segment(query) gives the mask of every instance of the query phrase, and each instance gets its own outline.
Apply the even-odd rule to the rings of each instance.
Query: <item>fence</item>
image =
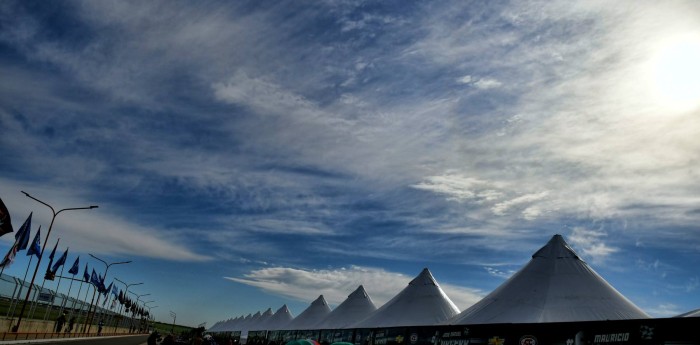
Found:
[[[91,333],[98,328],[98,323],[102,322],[104,328],[115,333],[125,333],[147,329],[147,320],[131,317],[100,306],[96,306],[91,303],[94,293],[94,287],[89,283],[85,283],[79,280],[73,280],[80,282],[80,286],[76,289],[76,297],[71,296],[34,284],[28,299],[23,318],[34,321],[23,323],[22,332],[53,332],[53,321],[57,319],[60,314],[66,313],[66,327],[73,320],[71,332]],[[9,275],[3,274],[0,277],[0,317],[2,324],[0,331],[9,331],[14,320],[18,317],[30,283]],[[90,312],[91,305],[94,309]]]

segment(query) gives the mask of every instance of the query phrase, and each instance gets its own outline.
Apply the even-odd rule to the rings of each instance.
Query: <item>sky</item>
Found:
[[[560,234],[592,268],[639,307],[654,317],[672,316],[700,307],[700,36],[700,1],[380,1],[343,0],[295,1],[76,1],[44,2],[8,0],[0,3],[0,196],[9,210],[16,230],[33,211],[33,234],[41,224],[43,236],[51,221],[51,210],[24,195],[21,190],[59,208],[99,205],[99,209],[61,212],[54,221],[48,249],[60,238],[59,251],[69,246],[69,264],[78,256],[91,267],[105,267],[87,253],[109,262],[132,260],[131,264],[111,266],[107,277],[143,284],[129,288],[151,302],[156,319],[195,326],[288,305],[297,316],[321,293],[335,307],[362,283],[378,306],[389,300],[426,266],[460,310],[465,310],[523,266],[555,234]],[[22,251],[6,273],[22,277],[29,261]],[[2,253],[12,245],[13,235],[0,237]]]

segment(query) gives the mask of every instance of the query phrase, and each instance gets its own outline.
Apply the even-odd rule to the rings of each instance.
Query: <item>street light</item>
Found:
[[[170,316],[172,316],[174,318],[173,323],[171,327],[171,333],[175,334],[174,333],[174,325],[176,318],[176,313],[172,311],[170,311]]]
[[[148,293],[149,294],[143,294],[139,295],[133,292],[131,292],[133,295],[137,296],[137,299],[135,303],[135,306],[138,307],[138,303],[140,298],[144,296],[148,296],[152,294]],[[136,314],[136,308],[132,308],[132,315],[130,325],[130,330],[133,326],[134,320],[134,318]],[[140,328],[140,324],[139,322],[139,326]]]
[[[106,267],[103,279],[106,281],[107,277],[108,270],[112,265],[127,264],[132,262],[131,260],[127,261],[115,262],[109,264],[103,260],[90,253],[88,253],[91,257],[104,263]],[[88,316],[85,321],[87,328],[87,332],[89,333],[94,315],[94,312],[91,316],[93,303],[88,310]],[[95,307],[99,304],[100,294],[97,294],[97,301],[94,303]],[[98,289],[94,289],[92,301],[93,300]],[[88,319],[90,319],[90,323],[88,326]]]
[[[44,250],[47,244],[55,219],[57,215],[64,211],[79,210],[84,210],[98,208],[97,204],[85,207],[64,208],[57,211],[49,204],[34,197],[23,191],[20,191],[26,196],[50,208],[52,212],[52,219],[49,227],[47,233],[46,238],[42,247],[41,254],[38,259],[26,296],[21,309],[17,323],[12,329],[12,332],[17,332],[20,326],[26,306],[28,300],[35,280],[35,278],[43,256]]]
[[[128,284],[121,280],[115,277],[115,280],[125,285],[125,290],[123,294],[124,297],[126,297],[126,295],[130,286],[134,286],[143,284],[143,282],[135,283]],[[120,316],[123,309],[123,304],[120,303],[119,314]],[[116,331],[116,325],[115,327],[115,333]]]

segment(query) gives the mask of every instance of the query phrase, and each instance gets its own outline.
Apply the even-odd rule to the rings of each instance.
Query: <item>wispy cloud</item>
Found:
[[[184,231],[140,224],[115,215],[109,205],[85,198],[76,197],[75,190],[50,189],[32,184],[21,186],[33,196],[51,204],[58,210],[68,207],[81,207],[99,204],[100,208],[61,213],[56,219],[51,241],[60,238],[74,252],[94,252],[112,256],[139,256],[176,261],[208,261],[212,259],[209,255],[197,252],[192,246],[183,245],[184,241],[189,235]],[[4,193],[3,200],[15,210],[27,210],[27,216],[32,209],[34,229],[38,228],[38,224],[43,224],[46,232],[46,227],[51,221],[51,214],[48,208],[21,194]],[[15,190],[16,186],[0,178],[0,190],[7,191]],[[15,217],[22,214],[15,213]]]
[[[569,235],[569,242],[573,244],[576,248],[580,248],[582,252],[581,254],[586,257],[591,259],[595,263],[603,262],[607,257],[614,253],[619,251],[620,249],[616,247],[610,246],[603,241],[609,235],[601,230],[593,230],[581,227],[575,227]]]
[[[392,298],[399,292],[406,287],[412,278],[403,274],[387,271],[383,269],[357,266],[342,267],[344,268],[314,270],[280,267],[258,269],[245,274],[243,278],[225,277],[226,279],[245,284],[258,287],[272,294],[288,296],[303,301],[312,301],[322,293],[328,302],[336,305],[342,303],[359,285],[363,285],[377,306],[380,306]],[[464,308],[470,306],[479,300],[482,294],[479,290],[445,284],[439,284],[455,304]]]

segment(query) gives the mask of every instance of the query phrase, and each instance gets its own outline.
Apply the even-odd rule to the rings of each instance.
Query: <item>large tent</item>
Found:
[[[289,324],[294,318],[288,308],[286,304],[285,304],[277,310],[267,322],[265,325],[266,330],[276,330],[285,329],[285,326]]]
[[[700,309],[696,309],[673,317],[700,317]]]
[[[404,326],[435,325],[448,319],[459,313],[458,309],[440,287],[429,270],[426,268],[415,278],[398,294],[388,302],[364,319],[352,325],[353,328],[396,327]]]
[[[532,255],[530,262],[500,286],[480,301],[450,320],[446,324],[462,325],[471,324],[563,322],[605,320],[640,319],[650,317],[615,289],[583,261],[578,256],[560,235],[554,235],[546,245]]]
[[[249,330],[252,331],[263,330],[267,330],[266,326],[269,320],[273,315],[271,308],[269,308],[264,312],[263,312],[258,320],[253,324],[249,325]]]
[[[290,330],[306,330],[315,329],[315,325],[327,316],[331,311],[323,295],[320,295],[317,299],[310,304],[310,306],[285,326],[285,329]]]
[[[346,300],[333,310],[329,315],[314,327],[318,329],[340,329],[345,328],[365,318],[377,309],[377,308],[361,284],[355,291],[348,296]]]

